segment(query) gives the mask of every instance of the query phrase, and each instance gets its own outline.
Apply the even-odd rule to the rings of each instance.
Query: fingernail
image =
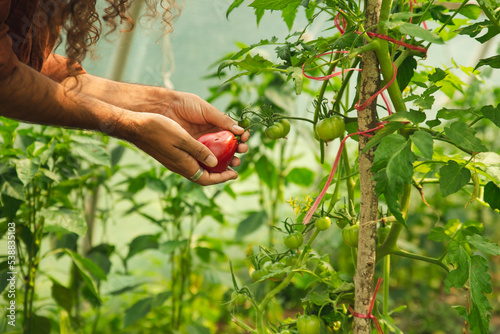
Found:
[[[217,164],[217,159],[212,155],[210,155],[206,158],[205,163],[206,165],[210,167],[215,167]]]
[[[233,124],[233,129],[236,131],[240,132],[244,131],[244,128],[241,127],[235,124],[234,126]]]

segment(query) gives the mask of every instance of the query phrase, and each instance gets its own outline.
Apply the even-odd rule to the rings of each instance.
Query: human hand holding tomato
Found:
[[[195,174],[200,167],[200,163],[213,168],[218,163],[217,159],[208,147],[196,140],[201,136],[210,133],[226,130],[240,136],[240,141],[235,152],[240,153],[248,152],[248,147],[245,143],[249,137],[249,133],[239,126],[228,116],[196,95],[188,93],[170,91],[164,89],[158,91],[150,97],[151,101],[146,101],[148,107],[143,108],[141,113],[136,113],[133,121],[135,130],[135,134],[129,140],[161,163],[170,170],[183,176],[189,178]],[[196,183],[203,185],[208,185],[220,183],[237,178],[237,173],[230,168],[220,173],[211,173],[205,170]],[[239,158],[235,157],[230,162],[229,166],[238,166],[240,162]]]

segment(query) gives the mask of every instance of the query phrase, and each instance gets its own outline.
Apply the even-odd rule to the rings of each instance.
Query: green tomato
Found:
[[[250,125],[250,119],[246,118],[242,118],[238,123],[239,126],[243,128],[248,128]]]
[[[246,300],[247,300],[247,296],[244,294],[239,294],[235,291],[233,291],[232,296],[232,301],[237,305],[241,305],[245,304]]]
[[[356,224],[344,228],[342,231],[342,237],[344,241],[349,247],[356,248],[358,247],[359,226],[359,224]]]
[[[270,126],[265,129],[265,134],[268,138],[273,140],[277,139],[285,137],[284,136],[284,130],[285,130],[281,124],[279,123],[274,123],[274,124]]]
[[[331,223],[331,219],[330,218],[325,216],[326,217],[321,217],[316,220],[315,223],[316,228],[320,231],[322,231],[326,230],[330,227]]]
[[[384,243],[385,241],[386,240],[391,228],[388,226],[382,226],[377,229],[377,244],[380,245]]]
[[[267,270],[263,269],[260,269],[253,271],[250,276],[254,282],[258,282],[259,281],[265,276],[268,274]]]
[[[286,267],[284,263],[278,262],[270,263],[270,262],[265,264],[264,269],[265,270],[267,271],[266,275],[270,274],[274,274],[270,277],[271,280],[276,281],[281,281],[285,277],[287,273],[282,270]]]
[[[327,118],[320,121],[315,125],[315,132],[318,137],[323,140],[327,142],[339,137],[343,134],[345,130],[345,126],[344,119],[340,116],[334,116]]]
[[[286,247],[293,250],[299,248],[303,243],[303,236],[301,232],[296,231],[284,237],[284,243]]]
[[[318,316],[314,315],[301,315],[297,320],[297,329],[299,333],[300,334],[320,334],[321,326],[321,322]]]
[[[281,119],[277,122],[282,125],[283,129],[283,137],[285,137],[290,131],[290,122],[286,119]]]
[[[293,254],[295,255],[287,256],[286,261],[286,266],[293,267],[294,267],[297,262],[298,262],[299,256],[298,254]]]
[[[337,218],[336,223],[338,227],[338,228],[342,229],[345,228],[346,225],[347,227],[348,221],[349,220],[341,218],[343,219],[338,219]]]

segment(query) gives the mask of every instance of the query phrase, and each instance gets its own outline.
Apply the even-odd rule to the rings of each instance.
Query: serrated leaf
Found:
[[[490,105],[487,106],[483,106],[480,111],[483,115],[486,118],[490,120],[498,127],[500,127],[500,104],[496,106],[498,107],[494,107]]]
[[[451,241],[448,245],[447,249],[448,251],[448,256],[453,263],[455,268],[449,272],[444,282],[445,289],[447,293],[450,293],[450,288],[454,287],[461,288],[466,283],[469,278],[469,258],[467,254],[463,248],[455,241]]]
[[[482,66],[488,66],[492,68],[500,68],[500,55],[495,55],[497,56],[488,57],[490,58],[481,59],[475,67],[474,70]]]
[[[439,242],[449,241],[451,238],[446,232],[446,230],[442,227],[434,227],[429,233],[427,238],[430,240],[434,241]]]
[[[473,108],[463,109],[455,109],[441,108],[437,113],[437,118],[442,119],[450,120],[453,119],[458,118],[465,115],[466,114],[475,112]]]
[[[431,134],[427,132],[423,131],[417,131],[412,135],[411,134],[410,139],[420,151],[422,154],[422,156],[428,159],[432,159],[433,151],[433,139]]]
[[[240,223],[237,228],[235,236],[235,240],[240,241],[247,235],[255,231],[264,224],[265,224],[267,219],[267,215],[265,211],[258,211],[252,213],[246,218],[242,221]]]
[[[496,255],[500,255],[500,247],[495,243],[489,242],[489,240],[482,236],[478,234],[474,234],[470,236],[466,236],[466,240],[480,251],[484,252],[484,253],[496,256]]]
[[[441,193],[445,197],[458,191],[462,188],[469,182],[471,175],[469,170],[463,166],[452,160],[450,160],[447,165],[440,168],[439,172],[440,176],[439,180]]]
[[[481,43],[484,43],[489,40],[496,36],[500,31],[497,26],[488,20],[484,21],[480,22],[455,30],[455,32],[461,35],[467,35],[475,39]],[[487,30],[486,34],[481,34],[481,36],[476,38],[479,34],[483,32],[483,30]]]
[[[229,7],[226,13],[226,19],[227,19],[229,15],[233,10],[241,5],[244,1],[245,0],[234,0],[232,4]]]
[[[484,152],[488,150],[482,143],[480,139],[475,136],[476,131],[474,130],[466,124],[461,122],[453,122],[449,127],[445,127],[445,134],[450,138],[452,142],[459,146],[471,151],[476,152]]]
[[[289,30],[291,30],[296,17],[298,6],[299,8],[300,2],[301,1],[293,1],[287,6],[282,10],[282,16],[283,20],[286,24]]]
[[[289,74],[294,81],[295,85],[295,91],[296,95],[300,95],[302,91],[303,87],[303,76],[302,71],[300,68],[296,67],[292,67],[288,69],[289,73]]]
[[[379,144],[382,140],[385,137],[390,135],[396,131],[406,126],[400,122],[390,122],[385,125],[382,129],[378,130],[365,146],[365,147],[361,153],[362,154],[366,153],[365,152]]]
[[[489,333],[489,323],[491,316],[489,312],[492,308],[484,294],[488,294],[492,292],[491,277],[488,270],[489,268],[486,259],[477,255],[471,257],[470,276],[470,289],[472,305],[469,317],[470,327],[473,333]]]
[[[496,184],[491,181],[489,182],[488,182],[484,188],[484,201],[489,204],[492,209],[495,210],[500,210],[500,189]]]
[[[267,10],[282,10],[288,6],[296,3],[298,5],[300,4],[302,0],[255,0],[248,6],[256,8],[254,9]]]
[[[286,177],[286,181],[294,183],[300,185],[307,186],[312,184],[314,179],[314,172],[307,168],[294,168],[288,173]]]
[[[435,68],[433,72],[428,75],[428,79],[432,82],[435,83],[440,81],[444,79],[448,74],[448,73],[439,68]]]

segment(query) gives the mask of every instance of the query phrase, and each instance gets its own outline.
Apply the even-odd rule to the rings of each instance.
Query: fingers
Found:
[[[197,183],[203,186],[205,186],[217,184],[225,182],[231,180],[237,179],[238,175],[235,171],[229,168],[225,171],[221,173],[210,173],[206,171],[204,171],[203,175],[199,180],[195,181]]]

